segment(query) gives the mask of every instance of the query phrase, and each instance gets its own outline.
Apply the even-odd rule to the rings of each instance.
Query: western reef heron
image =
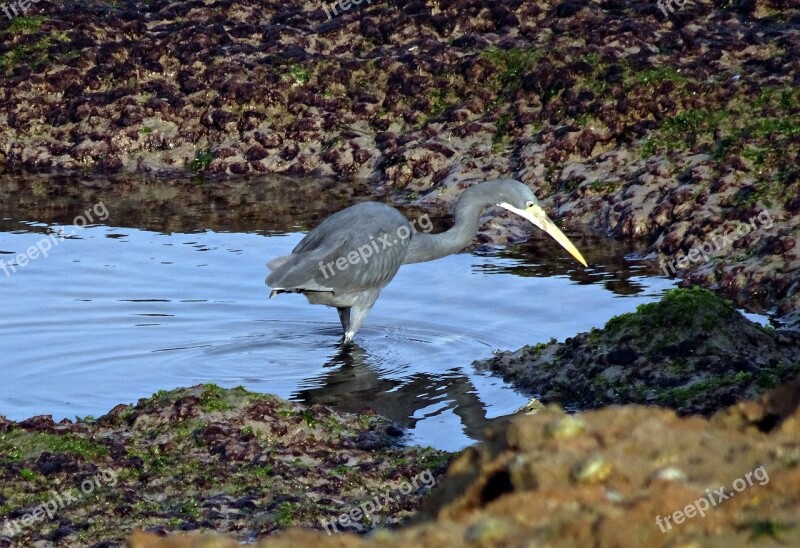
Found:
[[[351,342],[383,288],[392,280],[401,265],[434,260],[458,252],[470,244],[479,227],[482,213],[489,206],[500,206],[526,219],[552,237],[583,265],[587,264],[580,252],[546,214],[530,188],[518,181],[510,179],[498,179],[477,184],[464,191],[455,204],[454,225],[444,232],[435,234],[420,232],[396,208],[377,202],[365,202],[351,206],[332,215],[307,234],[288,255],[275,258],[267,264],[271,272],[265,282],[272,290],[270,297],[282,293],[303,293],[311,304],[321,304],[337,308],[344,333],[343,344]]]

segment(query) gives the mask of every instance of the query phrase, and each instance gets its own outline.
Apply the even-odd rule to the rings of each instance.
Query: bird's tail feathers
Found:
[[[292,258],[292,255],[285,256],[280,256],[275,258],[271,260],[266,263],[267,268],[271,271],[273,271],[279,268],[288,261]]]
[[[328,291],[332,289],[317,278],[323,278],[318,263],[329,255],[322,250],[315,250],[304,253],[295,253],[273,259],[266,265],[272,270],[266,279],[266,283],[270,288],[287,290],[300,289],[323,291]]]

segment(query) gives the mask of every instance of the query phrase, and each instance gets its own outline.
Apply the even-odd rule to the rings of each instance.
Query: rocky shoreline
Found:
[[[233,546],[258,539],[258,546],[399,546],[413,543],[428,546],[494,546],[525,541],[576,547],[597,542],[625,546],[669,546],[698,543],[704,546],[794,544],[800,539],[798,493],[800,482],[799,408],[800,380],[796,379],[756,399],[720,409],[710,417],[679,417],[670,410],[626,404],[569,415],[554,404],[521,414],[490,429],[486,441],[456,454],[399,445],[401,430],[375,415],[340,415],[322,406],[306,407],[271,396],[207,385],[159,393],[134,405],[119,405],[104,417],[54,423],[47,417],[0,422],[2,529],[0,546],[123,546],[146,548]]]
[[[365,409],[360,415],[339,413],[319,404],[308,407],[272,396],[208,385],[158,393],[133,405],[119,405],[102,417],[55,423],[45,415],[14,423],[0,417],[0,546],[119,546],[127,539],[131,547],[226,546],[258,539],[261,546],[295,545],[300,541],[322,546],[398,545],[414,541],[428,546],[503,545],[527,538],[580,547],[591,539],[623,546],[672,545],[676,542],[737,542],[764,536],[788,543],[797,538],[800,449],[796,431],[800,420],[800,343],[797,332],[754,325],[724,300],[703,289],[675,289],[658,302],[611,319],[605,327],[566,340],[499,354],[475,366],[501,375],[521,389],[540,396],[515,415],[495,419],[482,442],[457,454],[403,445],[403,429]],[[741,497],[714,508],[693,521],[686,517],[711,488],[730,484]],[[198,532],[193,536],[162,539],[175,532]],[[651,523],[655,516],[673,517],[671,522]],[[581,410],[567,415],[558,404]],[[755,473],[758,484],[742,484]],[[620,534],[619,519],[628,525]]]
[[[180,225],[182,213],[175,197],[256,218],[269,208],[269,193],[291,190],[313,207],[319,195],[343,206],[370,196],[435,215],[445,213],[465,186],[493,177],[514,177],[532,186],[549,212],[580,242],[580,231],[628,242],[658,270],[778,319],[779,330],[749,323],[728,304],[699,289],[675,294],[587,334],[500,354],[482,365],[544,400],[587,411],[568,416],[554,406],[532,406],[536,414],[500,420],[488,440],[457,455],[401,445],[402,430],[370,413],[355,416],[209,385],[160,393],[135,405],[120,405],[102,418],[56,423],[44,416],[16,423],[0,418],[0,523],[13,534],[0,533],[0,546],[119,546],[136,527],[157,535],[181,531],[217,532],[244,542],[300,525],[262,541],[261,545],[496,545],[529,542],[567,546],[595,543],[632,546],[800,544],[798,410],[800,293],[800,9],[779,0],[736,2],[699,0],[664,13],[653,1],[574,0],[538,2],[470,0],[363,3],[329,18],[321,2],[79,0],[60,4],[42,2],[0,25],[0,181],[32,205],[63,177],[85,179],[87,188],[120,186],[119,217]],[[512,220],[501,217],[480,229],[478,245],[500,245],[527,237]],[[708,489],[733,485],[737,495],[701,517],[687,515]],[[208,545],[202,538],[162,539],[132,536],[130,546]],[[364,501],[408,484],[412,489],[373,512],[364,512]],[[401,529],[327,536],[322,519],[357,533],[403,524]],[[734,486],[761,466],[770,479],[739,490]],[[269,212],[290,226],[295,211]],[[673,527],[664,532],[655,517],[672,516]],[[88,481],[85,497],[65,498]],[[427,495],[427,476],[438,485],[432,498]],[[239,219],[211,218],[234,229]],[[42,205],[41,222],[56,214]]]
[[[159,393],[134,405],[119,405],[102,417],[54,423],[50,417],[40,416],[16,423],[0,417],[0,546],[120,546],[135,528],[162,533],[199,530],[232,534],[243,542],[295,525],[336,532],[365,530],[379,526],[389,526],[407,519],[441,477],[451,454],[429,448],[402,447],[402,431],[386,419],[367,413],[360,415],[339,414],[324,406],[307,407],[272,396],[205,385]]]
[[[613,317],[603,328],[581,333],[562,342],[553,341],[510,351],[497,352],[491,359],[475,362],[474,367],[500,375],[514,386],[545,403],[557,403],[569,409],[582,410],[625,404],[655,405],[674,409],[681,415],[708,415],[741,401],[755,398],[800,375],[800,335],[795,331],[761,326],[745,318],[729,302],[702,288],[669,290],[661,301],[640,306],[637,312]]]

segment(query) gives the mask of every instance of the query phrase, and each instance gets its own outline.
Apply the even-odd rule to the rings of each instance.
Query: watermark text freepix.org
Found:
[[[394,498],[388,490],[381,495],[376,495],[374,498],[364,502],[349,511],[342,514],[336,519],[329,522],[324,519],[320,520],[328,535],[331,535],[334,531],[338,532],[337,523],[343,527],[347,527],[364,517],[368,518],[372,513],[381,509],[384,505],[388,505],[400,498],[396,496]],[[419,489],[418,482],[421,480],[424,486],[429,490],[437,481],[430,470],[426,470],[411,479],[411,481],[404,481],[397,489],[401,495],[408,495],[415,489]]]
[[[19,0],[13,3],[13,1],[7,4],[3,4],[0,8],[9,20],[13,20],[13,18],[20,15],[20,13],[17,9],[17,6],[21,10],[22,14],[26,13],[32,4],[37,4],[42,0]]]
[[[433,225],[426,213],[412,221],[407,225],[403,225],[397,228],[394,239],[391,234],[385,233],[376,238],[371,235],[370,242],[359,246],[358,250],[351,251],[345,256],[338,257],[335,261],[319,262],[319,269],[323,274],[326,280],[335,274],[334,266],[340,271],[344,271],[351,265],[362,263],[367,264],[372,256],[408,238],[417,231],[416,223],[418,223],[423,232],[429,232],[433,229]]]
[[[669,17],[667,10],[669,7],[669,13],[674,13],[675,11],[672,5],[675,4],[680,8],[683,8],[687,1],[688,0],[657,0],[657,7],[661,10],[665,17]]]
[[[733,497],[753,484],[753,476],[760,486],[766,485],[769,481],[769,475],[763,465],[745,474],[744,478],[738,478],[731,483],[733,490],[726,493],[724,486],[714,490],[706,489],[706,495],[687,505],[683,510],[679,510],[665,516],[657,515],[655,521],[662,533],[666,533],[672,526],[670,519],[677,525],[683,523],[685,519],[694,518],[698,513],[701,517],[705,517],[705,513],[709,508]]]
[[[16,273],[18,267],[24,267],[31,261],[35,260],[42,256],[46,258],[49,254],[53,247],[57,246],[69,236],[77,234],[74,229],[69,232],[65,232],[64,227],[62,227],[39,240],[36,244],[31,246],[23,253],[19,253],[11,262],[7,263],[3,260],[0,260],[0,269],[5,273],[6,277],[10,277],[12,273]],[[98,221],[104,221],[108,219],[109,213],[103,202],[99,202],[76,217],[73,221],[73,226],[77,228],[83,228],[88,224],[92,224]]]
[[[740,223],[737,228],[726,233],[713,235],[710,240],[705,241],[689,250],[688,254],[679,252],[676,258],[671,261],[660,260],[662,270],[666,276],[676,275],[676,268],[682,270],[688,268],[691,263],[709,261],[711,254],[725,247],[732,245],[735,240],[748,234],[758,228],[756,221],[760,222],[762,228],[770,229],[773,225],[773,221],[767,210],[762,210],[757,215],[750,218],[747,223]]]
[[[104,469],[83,480],[77,488],[72,488],[62,492],[50,491],[52,495],[50,499],[35,507],[29,512],[14,520],[5,520],[3,527],[0,531],[0,535],[11,538],[22,532],[22,528],[29,527],[38,521],[43,520],[46,516],[50,519],[54,518],[57,511],[77,502],[83,497],[90,494],[96,489],[105,484],[111,487],[115,486],[117,482],[117,473],[111,469]]]
[[[372,0],[336,0],[330,4],[330,11],[328,5],[323,1],[323,8],[328,16],[329,21],[334,16],[341,14],[337,10],[337,4],[342,11],[348,11],[351,7],[359,5],[364,1],[371,6]],[[331,10],[334,13],[331,16]]]

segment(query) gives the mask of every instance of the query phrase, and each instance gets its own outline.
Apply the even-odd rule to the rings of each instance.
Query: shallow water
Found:
[[[226,387],[240,386],[308,403],[324,403],[349,412],[369,407],[409,428],[408,441],[455,451],[478,438],[488,419],[512,412],[528,400],[496,377],[474,372],[471,362],[490,356],[495,349],[513,349],[553,338],[562,339],[605,323],[611,317],[658,298],[675,281],[645,274],[644,265],[615,256],[586,255],[593,267],[585,270],[541,239],[500,251],[458,254],[435,262],[404,266],[382,294],[357,337],[358,345],[346,352],[339,350],[340,326],[334,309],[308,305],[301,295],[282,295],[268,301],[265,260],[289,252],[304,234],[297,227],[313,226],[326,212],[298,205],[293,227],[267,219],[270,206],[249,221],[238,216],[236,230],[225,232],[226,221],[209,222],[208,210],[182,211],[179,230],[154,230],[151,225],[167,221],[154,212],[139,215],[123,214],[133,206],[117,193],[104,195],[102,187],[88,191],[83,187],[65,207],[60,194],[50,200],[61,213],[39,211],[37,219],[26,209],[24,188],[16,202],[7,194],[0,234],[0,259],[7,262],[61,228],[63,221],[100,202],[108,209],[108,219],[86,228],[64,227],[70,235],[42,256],[6,275],[0,269],[0,300],[3,304],[0,413],[17,420],[44,413],[56,418],[101,415],[119,403],[133,402],[158,390],[210,382]],[[535,259],[547,247],[554,259]],[[35,207],[47,209],[40,198]]]

